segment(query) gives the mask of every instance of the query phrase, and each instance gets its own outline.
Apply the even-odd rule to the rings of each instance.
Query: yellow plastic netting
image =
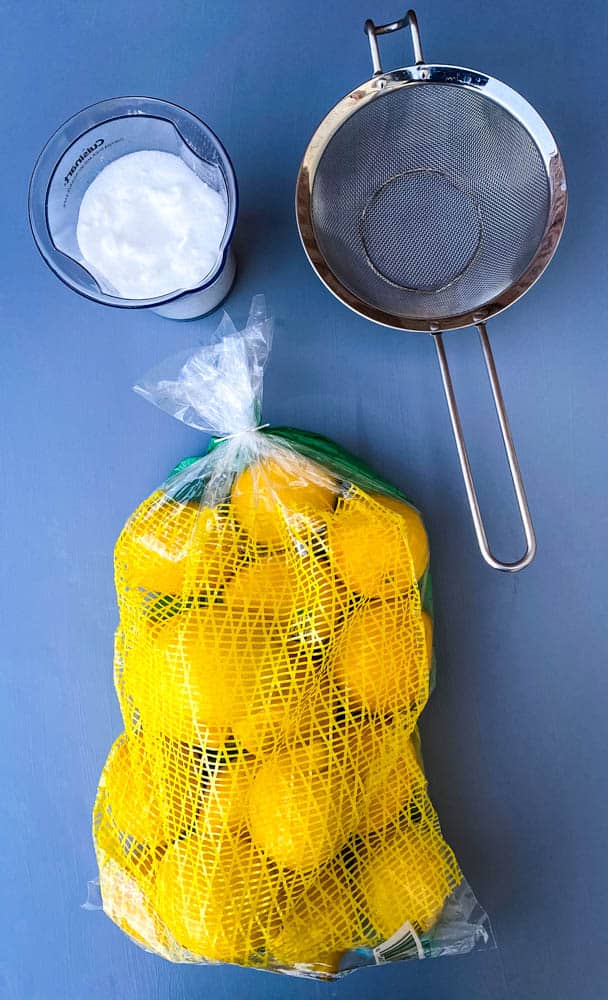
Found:
[[[225,315],[218,340],[163,364],[137,388],[142,395],[191,426],[221,435],[203,458],[186,462],[132,514],[116,544],[115,569],[120,621],[116,636],[115,679],[124,725],[101,774],[93,821],[104,911],[138,943],[174,961],[242,963],[313,976],[329,976],[359,965],[425,954],[458,953],[472,948],[485,918],[467,888],[428,797],[416,725],[429,696],[433,629],[428,598],[428,542],[421,516],[386,483],[330,441],[290,428],[260,429],[262,375],[271,337],[262,299],[255,299],[246,330],[238,334]]]
[[[223,961],[334,973],[343,952],[387,940],[406,922],[420,933],[431,928],[461,876],[454,856],[442,838],[427,792],[413,729],[428,697],[432,638],[431,616],[422,610],[418,580],[427,571],[428,545],[421,518],[409,504],[337,482],[302,456],[279,450],[279,458],[261,459],[235,477],[230,499],[211,509],[197,500],[181,503],[159,490],[147,499],[128,521],[116,546],[115,563],[120,622],[116,642],[116,681],[125,729],[110,753],[100,782],[94,824],[105,909],[135,939],[172,959]]]

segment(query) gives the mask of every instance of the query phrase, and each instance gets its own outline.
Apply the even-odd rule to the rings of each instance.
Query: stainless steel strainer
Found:
[[[384,326],[433,334],[477,540],[484,558],[493,568],[513,572],[528,566],[535,556],[536,541],[485,322],[521,296],[541,274],[555,251],[565,220],[567,198],[564,168],[557,144],[541,118],[523,98],[499,81],[470,69],[424,63],[416,14],[410,10],[403,19],[379,27],[369,19],[364,26],[370,43],[374,76],[340,101],[327,115],[309,143],[298,175],[296,199],[297,224],[306,253],[321,280],[346,306]],[[441,332],[472,325],[478,329],[526,541],[526,554],[512,564],[499,561],[490,550],[478,503]],[[382,71],[377,36],[410,26],[416,65],[386,73]]]

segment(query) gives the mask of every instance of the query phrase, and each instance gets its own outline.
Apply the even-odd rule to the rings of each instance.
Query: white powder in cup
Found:
[[[152,150],[143,150],[120,157],[109,164],[99,173],[85,192],[80,207],[77,226],[77,240],[84,260],[98,280],[105,279],[110,292],[129,299],[155,298],[175,291],[191,289],[199,285],[215,265],[227,220],[227,205],[220,194],[204,182],[175,154]]]

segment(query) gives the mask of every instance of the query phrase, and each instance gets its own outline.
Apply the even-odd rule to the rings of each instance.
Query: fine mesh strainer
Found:
[[[535,556],[536,542],[485,322],[521,296],[541,274],[554,253],[565,222],[567,196],[563,163],[555,140],[538,114],[520,95],[498,81],[470,69],[424,63],[416,15],[411,9],[403,19],[378,27],[369,19],[364,26],[370,42],[374,76],[334,106],[309,142],[299,173],[296,194],[297,221],[304,248],[319,277],[342,302],[380,325],[433,334],[472,517],[482,556],[492,568],[513,572],[528,566]],[[490,550],[476,494],[441,332],[472,325],[478,329],[526,541],[526,553],[514,563],[500,562]],[[377,36],[410,25],[416,65],[386,73],[382,72]]]

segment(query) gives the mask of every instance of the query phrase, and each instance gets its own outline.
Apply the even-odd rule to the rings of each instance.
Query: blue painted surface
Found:
[[[363,19],[392,20],[401,10],[387,0],[238,3],[234,0],[31,2],[2,1],[2,271],[0,293],[2,380],[2,704],[2,964],[0,995],[8,1000],[188,1000],[201,997],[406,997],[410,1000],[564,1000],[605,998],[608,807],[605,774],[608,468],[606,449],[607,314],[605,5],[587,0],[575,24],[566,0],[487,5],[430,0],[418,10],[427,57],[483,69],[521,91],[547,120],[562,146],[570,187],[570,216],[558,255],[538,286],[490,326],[538,533],[539,553],[533,568],[512,579],[487,570],[476,551],[431,342],[424,337],[381,330],[349,313],[320,286],[301,253],[291,206],[300,156],[317,122],[337,99],[370,74]],[[448,837],[494,924],[500,950],[462,958],[363,971],[329,987],[235,969],[174,967],[135,948],[104,916],[79,909],[95,867],[88,820],[100,767],[120,723],[111,677],[112,637],[116,616],[112,580],[112,545],[127,514],[183,455],[200,449],[200,437],[143,403],[128,388],[153,363],[209,334],[218,318],[178,325],[154,316],[107,311],[68,292],[40,262],[26,225],[26,186],[36,154],[54,127],[85,104],[126,92],[150,94],[183,104],[217,129],[235,161],[242,206],[236,242],[241,269],[228,308],[242,321],[252,293],[265,291],[277,317],[276,341],[265,387],[265,419],[322,431],[351,448],[408,491],[426,514],[433,548],[440,683],[422,725],[432,790]],[[448,345],[484,506],[505,557],[519,544],[475,335],[472,331],[450,334]],[[407,61],[399,37],[385,40],[386,65]]]

